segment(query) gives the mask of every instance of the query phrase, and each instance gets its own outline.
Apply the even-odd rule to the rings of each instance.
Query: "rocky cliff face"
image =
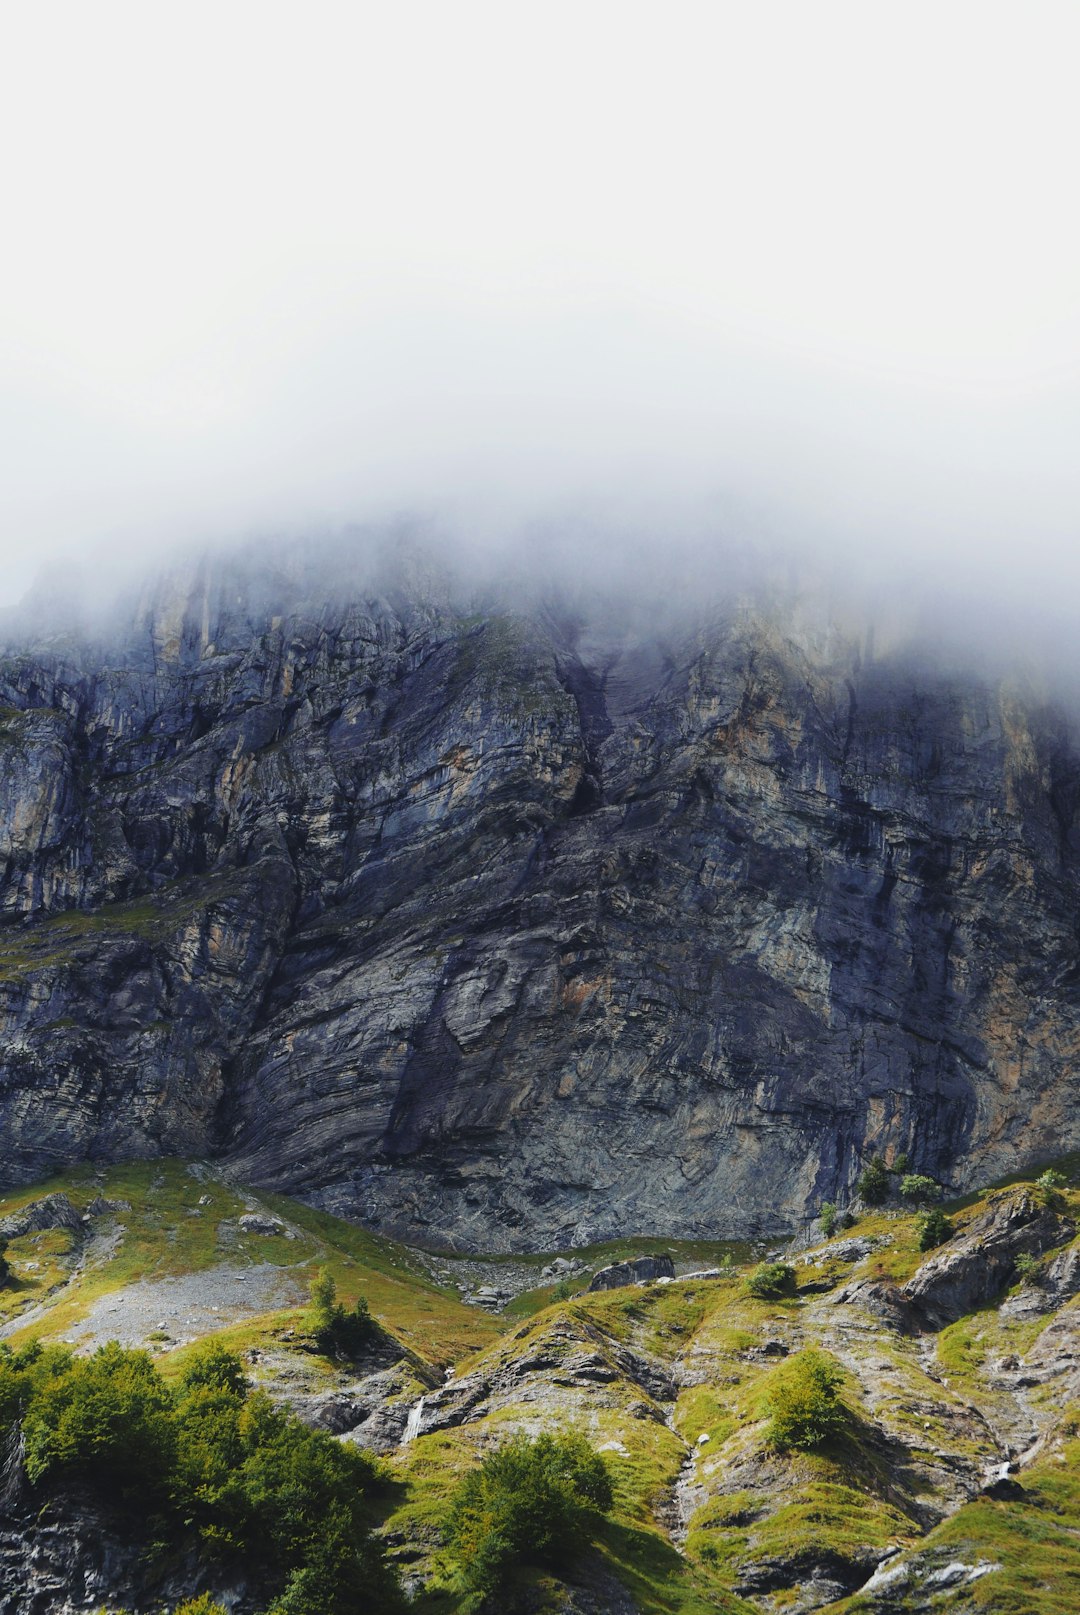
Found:
[[[1080,1110],[1072,1079],[1080,1045],[1080,766],[1064,714],[1014,680],[947,672],[744,600],[662,631],[538,603],[474,612],[430,581],[307,583],[231,561],[169,577],[106,634],[22,637],[0,661],[0,1177],[26,1181],[73,1160],[159,1153],[222,1155],[246,1179],[310,1197],[375,1225],[469,1248],[552,1246],[629,1230],[718,1237],[789,1229],[823,1198],[843,1197],[867,1151],[908,1152],[914,1165],[959,1187],[1080,1144]]]

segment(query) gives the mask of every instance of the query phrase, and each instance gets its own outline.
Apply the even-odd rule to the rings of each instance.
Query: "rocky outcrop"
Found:
[[[193,1552],[177,1555],[166,1565],[154,1563],[140,1537],[143,1521],[109,1513],[87,1494],[69,1490],[47,1500],[26,1498],[22,1506],[0,1512],[0,1609],[4,1615],[97,1615],[106,1607],[135,1609],[170,1608],[205,1591],[226,1601],[232,1615],[252,1615],[263,1603],[242,1572],[215,1577],[202,1566]]]
[[[618,610],[521,598],[473,601],[412,566],[364,577],[272,552],[172,574],[93,635],[27,634],[0,661],[0,1177],[27,1182],[71,1161],[157,1154],[218,1155],[242,1176],[435,1245],[492,1250],[579,1245],[625,1234],[779,1237],[826,1200],[847,1197],[867,1153],[907,1151],[914,1169],[961,1188],[1080,1144],[1080,1113],[1070,1080],[1080,1046],[1080,770],[1066,715],[1033,686],[878,647],[811,614],[801,601],[749,597],[654,627]]]
[[[590,1291],[619,1288],[626,1285],[646,1283],[661,1278],[673,1278],[675,1274],[674,1263],[668,1255],[638,1257],[628,1262],[613,1264],[598,1270],[594,1275],[589,1286]]]
[[[61,1192],[49,1195],[33,1201],[18,1211],[0,1220],[0,1237],[7,1239],[17,1239],[29,1233],[49,1229],[58,1228],[80,1233],[91,1212],[84,1214],[75,1207],[67,1195]]]
[[[1016,1258],[1023,1253],[1036,1254],[1059,1246],[1075,1237],[1075,1225],[1028,1191],[1004,1191],[991,1196],[986,1210],[973,1220],[961,1235],[951,1240],[922,1265],[902,1290],[903,1298],[935,1327],[942,1327],[996,1297],[1015,1275]]]

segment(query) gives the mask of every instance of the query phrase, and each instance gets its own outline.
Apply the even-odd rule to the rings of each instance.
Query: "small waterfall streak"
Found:
[[[420,1423],[426,1398],[422,1395],[417,1403],[410,1409],[402,1441],[403,1445],[412,1441],[419,1433]]]

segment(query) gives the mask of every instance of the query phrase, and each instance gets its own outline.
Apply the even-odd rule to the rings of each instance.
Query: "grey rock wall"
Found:
[[[529,1248],[621,1235],[777,1235],[850,1188],[867,1151],[907,1152],[915,1168],[962,1187],[1080,1144],[1074,1069],[1080,1044],[1080,767],[1065,714],[1022,680],[948,671],[931,658],[879,652],[792,609],[743,600],[663,631],[541,604],[477,612],[428,579],[324,586],[222,561],[168,576],[105,633],[24,638],[0,660],[0,1178],[28,1181],[71,1161],[153,1153],[221,1154],[248,1180],[310,1197],[389,1231],[466,1248]]]

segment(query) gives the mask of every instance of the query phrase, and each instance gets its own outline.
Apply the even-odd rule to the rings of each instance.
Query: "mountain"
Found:
[[[1080,1145],[1080,1108],[1071,1079],[1080,1043],[1080,761],[1067,709],[1033,678],[843,624],[792,587],[758,587],[673,612],[660,597],[603,600],[562,586],[471,589],[414,555],[380,566],[272,549],[180,564],[89,627],[23,618],[0,661],[0,1110],[4,1180],[23,1183],[80,1162],[169,1155],[213,1157],[243,1182],[288,1193],[388,1233],[460,1250],[550,1249],[633,1233],[688,1238],[774,1237],[803,1227],[823,1199],[845,1201],[868,1156],[907,1154],[913,1167],[960,1191]]]

